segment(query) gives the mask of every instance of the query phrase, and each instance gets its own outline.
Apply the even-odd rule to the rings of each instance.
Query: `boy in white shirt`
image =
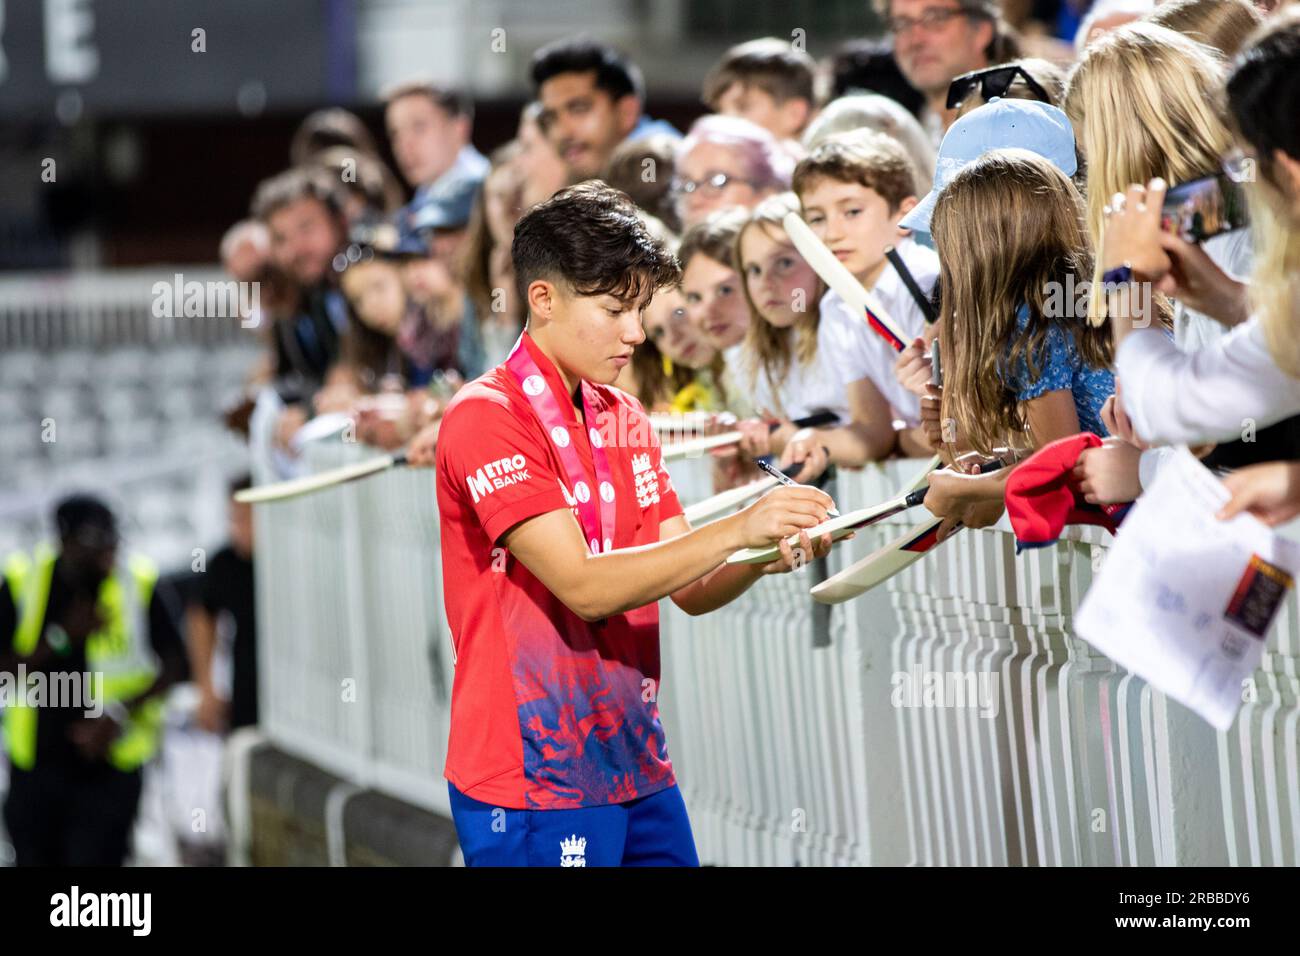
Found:
[[[914,170],[905,149],[889,136],[869,131],[857,131],[828,138],[796,167],[793,184],[808,225],[910,338],[922,335],[926,315],[884,253],[893,245],[925,296],[931,291],[939,273],[937,254],[911,240],[897,223],[916,203]],[[782,457],[783,467],[811,458],[814,472],[825,447],[831,450],[830,458],[845,464],[862,464],[895,452],[920,457],[932,454],[920,426],[919,399],[900,384],[893,370],[897,351],[867,324],[866,317],[832,290],[822,298],[819,342],[848,393],[854,421],[870,424],[870,436],[858,455],[836,447],[838,429],[792,439]],[[900,418],[904,426],[895,432],[893,420]]]

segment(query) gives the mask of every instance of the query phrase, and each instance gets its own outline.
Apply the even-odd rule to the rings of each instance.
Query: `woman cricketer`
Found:
[[[780,487],[736,514],[691,531],[662,463],[661,448],[638,401],[610,385],[644,338],[640,316],[656,290],[676,284],[680,274],[673,256],[649,234],[627,196],[595,181],[565,189],[527,212],[516,226],[512,247],[516,282],[530,313],[526,329],[506,361],[459,391],[444,416],[435,453],[444,596],[456,657],[446,778],[466,865],[699,865],[691,830],[670,762],[658,709],[660,671],[658,601],[668,596],[688,614],[704,614],[734,600],[763,574],[783,572],[829,551],[829,535],[812,543],[805,531],[826,519],[831,497],[809,486]],[[781,558],[765,567],[724,564],[732,551],[780,542]],[[793,550],[784,538],[798,534]]]

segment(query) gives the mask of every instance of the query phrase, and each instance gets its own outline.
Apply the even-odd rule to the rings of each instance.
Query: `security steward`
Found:
[[[149,560],[139,557],[119,558],[119,536],[115,516],[103,502],[93,496],[77,495],[64,499],[55,510],[60,550],[41,545],[33,555],[14,554],[5,562],[0,597],[0,678],[11,686],[26,685],[0,710],[11,780],[2,815],[19,865],[120,865],[125,861],[142,788],[142,769],[159,745],[165,690],[186,676],[184,648],[177,624],[178,600]]]

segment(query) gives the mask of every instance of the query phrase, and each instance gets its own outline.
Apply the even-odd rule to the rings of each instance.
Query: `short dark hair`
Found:
[[[528,285],[539,279],[559,280],[573,293],[586,297],[610,295],[624,302],[648,303],[656,290],[675,285],[680,279],[680,270],[672,253],[648,230],[628,195],[599,181],[593,180],[565,188],[528,211],[515,226],[511,252],[520,299],[526,303]]]
[[[1274,151],[1278,150],[1295,159],[1300,159],[1300,129],[1294,121],[1294,110],[1300,101],[1300,10],[1287,10],[1277,15],[1254,34],[1239,54],[1226,83],[1227,103],[1238,130],[1254,149],[1265,169],[1272,169]]]
[[[321,150],[312,157],[310,165],[325,171],[333,182],[332,188],[336,195],[354,194],[362,197],[370,209],[385,214],[390,214],[403,204],[403,191],[393,175],[380,158],[342,145]],[[346,172],[351,172],[351,178],[345,177]]]
[[[473,116],[473,102],[467,95],[460,91],[425,80],[408,80],[385,89],[381,94],[381,100],[386,108],[398,99],[416,95],[426,97],[451,117],[464,117],[472,122]]]
[[[339,194],[331,176],[325,169],[313,165],[292,168],[262,181],[256,189],[251,205],[251,216],[265,224],[276,211],[305,198],[314,199],[322,203],[331,214],[338,215],[341,207]]]
[[[584,36],[560,40],[547,45],[536,51],[532,59],[530,74],[535,89],[539,90],[543,83],[559,74],[595,72],[595,87],[605,92],[614,100],[633,94],[639,100],[644,100],[644,81],[639,68],[613,47]]]
[[[811,107],[814,103],[815,62],[806,52],[797,49],[788,41],[768,37],[742,43],[727,50],[705,78],[702,99],[709,108],[716,111],[718,98],[733,85],[753,86],[765,91],[779,103],[794,99],[806,99]]]
[[[100,497],[86,493],[76,493],[61,499],[56,505],[54,519],[60,538],[69,539],[90,530],[105,540],[116,540],[118,536],[117,521],[111,509]]]

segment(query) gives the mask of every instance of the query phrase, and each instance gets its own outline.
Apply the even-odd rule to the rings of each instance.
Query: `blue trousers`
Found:
[[[451,808],[466,866],[699,866],[699,862],[684,802],[676,786],[625,803],[566,810],[526,810],[502,808],[467,797],[449,782]]]

